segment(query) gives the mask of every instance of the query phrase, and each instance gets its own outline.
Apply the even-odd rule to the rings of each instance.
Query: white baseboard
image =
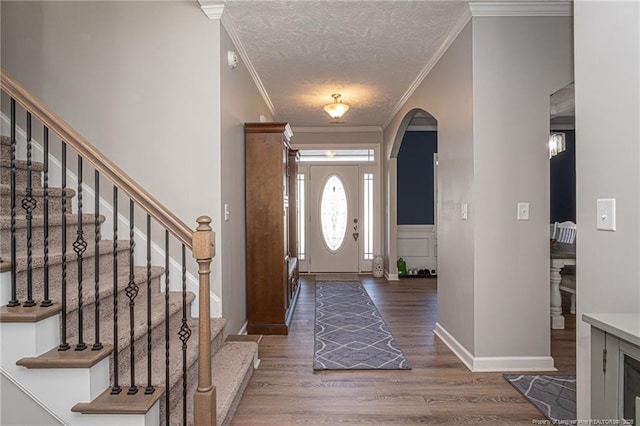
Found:
[[[436,322],[434,334],[442,340],[445,344],[465,365],[470,371],[473,371],[473,355],[444,328],[440,323]]]
[[[385,269],[384,273],[384,277],[388,280],[386,281],[399,281],[399,278],[397,273],[395,274],[391,274],[387,271]]]
[[[248,321],[245,321],[245,322],[242,326],[240,330],[239,330],[237,334],[240,335],[245,335],[249,333],[247,333]]]
[[[99,203],[100,213],[105,216],[105,220],[101,227],[105,236],[112,236],[113,222],[113,209],[112,202],[100,196]],[[182,264],[176,259],[171,257],[169,263],[169,282],[171,291],[181,291],[182,283]],[[193,317],[199,317],[199,305],[198,301],[199,287],[199,280],[194,274],[186,272],[186,284],[187,290],[195,294],[196,298],[192,304],[191,311]],[[62,166],[60,161],[50,153],[49,158],[49,186],[59,186]],[[82,186],[83,198],[83,213],[94,213],[95,197],[95,191],[84,181]],[[165,266],[165,252],[164,248],[152,241],[151,246],[151,256],[152,264]],[[26,132],[17,126],[16,137],[19,147],[15,156],[20,159],[26,159]],[[220,317],[222,312],[222,299],[211,291],[210,295],[211,317]],[[118,213],[118,230],[119,238],[128,237],[129,233],[129,220],[127,216]],[[43,145],[35,139],[32,141],[33,161],[43,161],[44,153]],[[137,247],[146,247],[146,231],[134,226],[135,239]],[[0,111],[0,122],[2,134],[8,134],[10,127],[10,118]],[[146,252],[137,249],[134,253],[134,264],[146,265]],[[67,169],[67,187],[76,190],[77,186],[77,175]],[[193,261],[188,254],[187,261]],[[164,280],[160,289],[164,289]]]
[[[525,371],[532,372],[545,371],[552,372],[557,370],[554,366],[554,359],[550,357],[474,357],[474,363],[473,372],[500,372]]]
[[[522,371],[558,371],[554,367],[554,361],[551,356],[545,357],[532,357],[520,356],[498,357],[475,357],[443,327],[437,322],[434,332],[445,344],[465,365],[471,372],[499,372]]]

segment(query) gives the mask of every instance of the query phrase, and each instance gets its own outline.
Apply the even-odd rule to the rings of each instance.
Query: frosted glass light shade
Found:
[[[322,108],[333,118],[337,120],[341,118],[349,109],[349,105],[343,103],[340,99],[341,95],[339,94],[333,94],[332,96],[334,99],[334,103],[328,104]]]

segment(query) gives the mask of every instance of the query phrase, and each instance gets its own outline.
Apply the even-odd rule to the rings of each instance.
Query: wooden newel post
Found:
[[[215,254],[215,236],[210,225],[212,219],[206,216],[202,216],[197,219],[199,225],[193,235],[192,244],[193,257],[197,260],[199,268],[199,338],[198,342],[199,348],[199,364],[198,385],[194,400],[194,426],[209,426],[216,425],[216,393],[212,383],[211,358],[210,304],[210,265]]]

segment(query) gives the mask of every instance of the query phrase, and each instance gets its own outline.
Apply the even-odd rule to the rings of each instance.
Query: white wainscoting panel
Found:
[[[437,270],[437,238],[435,225],[398,225],[398,239],[397,244],[398,256],[404,259],[408,269],[422,269]]]

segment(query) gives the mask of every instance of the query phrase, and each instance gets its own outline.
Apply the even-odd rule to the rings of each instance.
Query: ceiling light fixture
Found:
[[[334,98],[334,103],[327,104],[323,108],[331,117],[337,120],[341,118],[349,109],[349,105],[342,103],[340,94],[334,94],[330,95]]]

